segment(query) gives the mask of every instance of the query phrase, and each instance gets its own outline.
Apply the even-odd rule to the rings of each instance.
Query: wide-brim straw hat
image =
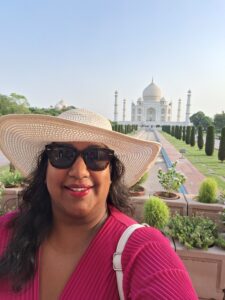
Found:
[[[54,142],[81,142],[100,143],[105,145],[109,148],[114,150],[116,155],[121,161],[125,167],[124,183],[129,187],[136,183],[140,178],[150,167],[155,160],[160,150],[160,144],[156,142],[142,140],[113,131],[110,123],[105,117],[90,111],[83,109],[74,109],[64,112],[56,117],[47,115],[29,114],[17,114],[7,115],[0,117],[0,147],[3,153],[14,166],[26,177],[36,168],[37,158],[39,154],[43,151],[45,145]]]

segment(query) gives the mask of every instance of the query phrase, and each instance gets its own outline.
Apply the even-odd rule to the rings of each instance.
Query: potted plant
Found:
[[[157,228],[160,230],[164,229],[167,224],[168,224],[170,216],[170,211],[166,203],[161,199],[157,197],[153,196],[152,196],[145,202],[144,207],[144,222],[148,224],[153,227]]]
[[[16,170],[12,171],[8,170],[5,170],[0,173],[0,182],[3,190],[2,191],[1,210],[5,212],[7,211],[14,210],[18,205],[18,196],[21,189],[21,185],[23,187],[24,179],[20,172]]]
[[[146,181],[148,177],[148,173],[146,172],[134,185],[129,188],[129,192],[131,196],[141,196],[145,194],[145,188],[141,185]]]
[[[177,214],[175,216],[171,217],[166,233],[170,236],[177,240],[182,244],[188,249],[197,248],[206,250],[210,247],[214,245],[218,237],[218,232],[217,225],[210,219],[199,216],[181,216]]]
[[[0,181],[0,216],[4,214],[4,212],[2,206],[2,197],[4,189],[4,187],[2,183]]]
[[[155,192],[154,195],[164,199],[178,199],[179,195],[175,192],[178,192],[180,187],[184,183],[186,179],[184,175],[176,170],[176,166],[177,162],[173,162],[171,166],[166,172],[163,172],[160,168],[158,171],[158,178],[160,183],[164,189],[164,191]]]
[[[225,227],[225,208],[221,213],[220,211],[220,216],[221,220]]]
[[[175,238],[176,251],[184,263],[191,278],[194,286],[200,299],[223,299],[225,286],[224,278],[225,272],[225,260],[224,241],[218,232],[216,224],[210,219],[198,216],[192,216],[192,217],[176,215],[170,219],[166,232],[169,235]]]
[[[196,197],[199,202],[206,203],[216,203],[218,202],[217,197],[218,191],[218,187],[217,183],[214,178],[213,178],[207,177],[209,178],[205,178],[201,184],[199,190],[197,197]]]
[[[15,171],[5,170],[0,173],[0,181],[4,186],[6,188],[12,188],[21,186],[23,183],[24,179],[20,172],[16,170]]]
[[[223,190],[219,192],[218,200],[218,204],[219,203],[224,205],[225,203],[225,190]]]

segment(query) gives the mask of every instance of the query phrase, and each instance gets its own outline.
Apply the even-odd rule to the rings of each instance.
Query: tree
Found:
[[[12,97],[18,105],[24,105],[25,107],[29,107],[29,105],[28,101],[25,96],[15,93],[11,93],[10,95],[11,99]]]
[[[172,126],[171,133],[172,136],[175,136],[175,126]]]
[[[205,146],[205,151],[206,155],[211,156],[213,155],[214,149],[215,137],[215,133],[214,126],[209,126],[207,129],[206,139]]]
[[[29,107],[27,106],[28,104],[27,100],[25,101],[26,98],[25,97],[14,93],[9,96],[4,95],[0,94],[0,115],[10,114],[17,113],[22,113],[20,114],[26,113],[30,113]],[[22,98],[20,97],[24,97],[23,100],[21,100]],[[19,96],[19,98],[17,97]],[[14,96],[11,96],[12,95]]]
[[[190,120],[196,128],[200,125],[204,128],[205,131],[209,125],[210,127],[213,123],[212,119],[210,117],[206,116],[205,115],[202,111],[200,111],[194,114],[190,117]]]
[[[198,137],[197,142],[199,150],[203,149],[204,144],[203,137],[203,130],[201,125],[199,126],[198,127]]]
[[[182,136],[182,140],[185,141],[186,141],[186,128],[187,127],[183,126]]]
[[[195,146],[195,127],[193,126],[191,128],[190,145],[193,146],[191,147]]]
[[[218,154],[218,158],[222,163],[225,159],[225,127],[223,127],[221,131],[221,135],[219,147]]]
[[[221,130],[225,125],[225,115],[224,111],[220,114],[216,114],[214,117],[214,124],[217,130]]]
[[[182,137],[182,126],[179,126],[179,137],[178,137],[181,141]]]
[[[186,143],[186,144],[190,144],[190,138],[191,130],[191,126],[187,126],[186,131],[186,141],[185,139]]]
[[[179,137],[179,127],[177,124],[175,127],[175,136],[177,140]]]

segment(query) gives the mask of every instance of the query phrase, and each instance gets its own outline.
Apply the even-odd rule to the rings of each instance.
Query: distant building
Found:
[[[172,103],[168,103],[164,97],[162,97],[162,94],[160,88],[153,81],[144,89],[142,97],[138,99],[136,104],[132,102],[131,111],[131,121],[134,122],[154,122],[159,123],[167,121],[171,121],[172,107]]]
[[[136,103],[132,102],[131,107],[131,121],[125,121],[124,117],[126,109],[126,103],[123,99],[123,121],[114,120],[121,124],[137,124],[141,126],[150,127],[160,126],[165,125],[181,125],[186,126],[191,124],[189,119],[190,115],[191,97],[191,91],[189,90],[188,92],[186,110],[186,117],[184,121],[180,121],[181,111],[181,99],[178,100],[177,122],[172,121],[172,102],[168,102],[162,95],[161,89],[156,85],[152,78],[152,82],[145,88],[143,92],[142,97],[138,98]],[[115,96],[114,115],[118,117],[118,92],[116,92]]]
[[[63,109],[64,109],[71,106],[71,105],[64,101],[65,100],[60,100],[55,106],[55,108],[60,110]]]

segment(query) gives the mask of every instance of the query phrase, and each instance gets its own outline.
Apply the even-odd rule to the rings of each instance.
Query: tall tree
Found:
[[[8,96],[0,94],[0,115],[10,114],[17,113],[30,113],[30,111],[27,105],[28,102],[22,102],[16,98],[11,96]]]
[[[214,117],[214,124],[217,130],[221,130],[225,125],[225,115],[224,111],[220,114],[216,114]]]
[[[177,124],[175,127],[175,136],[178,140],[179,136],[179,126]]]
[[[190,140],[191,130],[191,126],[187,126],[186,129],[186,141],[185,139],[186,143],[186,144],[190,144]]]
[[[182,140],[185,141],[186,141],[186,128],[187,127],[183,126],[182,135]]]
[[[193,146],[191,147],[195,146],[195,127],[193,126],[191,128],[190,145]]]
[[[203,149],[204,144],[203,137],[203,130],[201,125],[199,126],[198,127],[198,137],[197,142],[199,150]]]
[[[221,135],[219,147],[218,154],[218,159],[222,161],[222,163],[225,159],[225,127],[223,127],[221,131]]]
[[[190,120],[196,128],[200,125],[204,128],[205,131],[209,125],[210,127],[213,123],[212,119],[204,114],[202,111],[200,111],[194,114],[190,117]]]
[[[211,156],[212,156],[214,151],[215,135],[215,131],[214,126],[209,126],[207,129],[206,139],[205,146],[205,151],[206,155]]]

